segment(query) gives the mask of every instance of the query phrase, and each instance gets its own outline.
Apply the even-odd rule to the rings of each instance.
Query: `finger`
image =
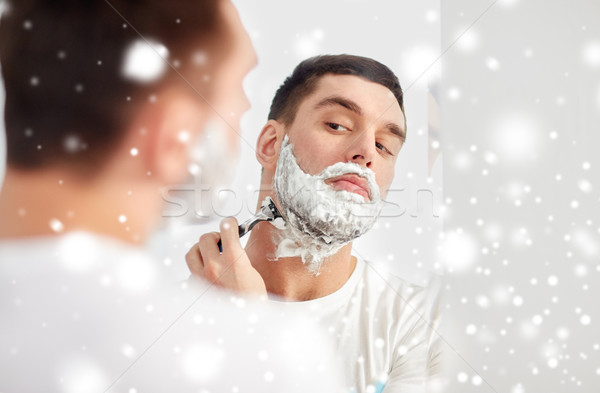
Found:
[[[193,275],[203,276],[204,264],[200,251],[199,247],[199,243],[196,243],[188,252],[185,256],[185,258],[188,268]]]
[[[220,234],[216,232],[210,232],[212,233],[207,233],[201,236],[199,240],[199,250],[202,258],[204,262],[204,264],[217,262],[218,257],[220,256],[220,252],[217,243],[221,238]]]
[[[224,252],[229,252],[241,249],[241,244],[239,238],[238,222],[235,218],[231,217],[222,220],[220,224],[221,237],[222,241],[223,247]]]

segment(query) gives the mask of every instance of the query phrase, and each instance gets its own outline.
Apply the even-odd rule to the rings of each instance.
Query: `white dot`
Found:
[[[435,22],[438,18],[437,12],[434,10],[428,10],[426,13],[425,17],[428,22]]]
[[[585,63],[589,66],[594,67],[600,66],[600,43],[596,42],[592,42],[594,43],[589,43],[584,47],[583,52],[583,59]]]
[[[582,168],[585,170],[589,170],[591,168],[591,164],[590,163],[586,161],[586,163],[585,161],[582,165]]]
[[[63,141],[63,146],[67,152],[71,153],[75,153],[79,150],[82,145],[82,143],[80,139],[77,135],[68,135]]]
[[[520,307],[523,303],[523,298],[520,296],[515,296],[513,299],[513,304],[518,307]]]
[[[137,148],[133,147],[134,148],[131,148],[130,152],[131,156],[137,156],[139,152]]]
[[[556,368],[558,365],[558,360],[555,358],[550,358],[547,363],[548,367],[552,368]]]
[[[591,322],[591,317],[589,315],[585,314],[586,315],[582,315],[580,319],[581,324],[585,326],[589,325]]]
[[[472,29],[464,29],[456,34],[457,37],[460,37],[456,43],[457,44],[457,48],[463,51],[467,52],[471,51],[477,47],[479,43],[479,37],[477,33]]]
[[[167,68],[167,64],[166,59],[168,58],[169,52],[165,46],[155,41],[138,39],[131,44],[126,51],[123,65],[121,70],[123,77],[136,82],[147,83],[156,81],[163,75]]]
[[[118,221],[121,223],[125,223],[127,221],[127,217],[125,215],[121,215],[118,217]]]
[[[262,361],[266,361],[268,358],[268,354],[267,352],[263,350],[258,353],[258,359]]]
[[[576,200],[572,200],[570,204],[571,208],[576,209],[579,207],[579,202]]]
[[[575,267],[575,274],[579,277],[583,277],[587,276],[588,273],[587,266],[582,264],[580,264]]]
[[[543,321],[543,317],[539,315],[535,315],[532,319],[532,321],[534,324],[535,325],[541,325]]]
[[[466,334],[469,335],[474,335],[477,331],[477,327],[473,324],[469,324],[466,328]]]
[[[490,300],[484,295],[478,295],[475,300],[476,302],[481,308],[485,309],[489,308],[490,304]]]
[[[36,86],[39,85],[39,78],[36,76],[34,76],[30,78],[30,83],[32,86]]]
[[[496,71],[500,69],[500,65],[499,61],[495,58],[491,57],[488,57],[485,62],[487,67],[491,70],[494,71]]]
[[[49,223],[50,228],[55,232],[61,232],[64,230],[64,226],[62,222],[60,220],[53,218],[55,219],[51,219]]]
[[[491,165],[494,165],[498,163],[498,158],[496,154],[492,152],[488,151],[487,150],[484,154],[484,159],[486,162],[487,163]]]
[[[264,374],[264,378],[266,382],[272,382],[274,379],[274,374],[271,372],[267,372]]]
[[[581,191],[585,193],[587,193],[591,192],[592,188],[592,184],[587,180],[586,179],[582,179],[578,182],[578,186]]]
[[[385,344],[385,341],[381,338],[377,338],[374,343],[376,348],[383,348]]]
[[[190,135],[188,131],[187,130],[183,130],[179,132],[178,136],[178,140],[183,143],[187,143],[190,139]]]
[[[548,285],[553,286],[557,285],[558,281],[558,278],[555,276],[550,276],[547,281],[548,283]]]
[[[123,346],[121,350],[122,350],[123,355],[128,358],[135,356],[136,352],[134,348],[130,345],[127,344]]]
[[[555,140],[558,138],[558,133],[555,131],[553,131],[549,133],[549,135],[550,139]]]
[[[482,378],[478,375],[474,375],[472,378],[472,384],[476,386],[478,386],[482,384]]]
[[[458,100],[461,96],[461,93],[459,89],[455,87],[453,87],[448,90],[448,98],[453,101],[454,101]]]
[[[529,115],[525,115],[518,113],[504,115],[502,120],[497,122],[494,127],[493,137],[493,141],[497,147],[496,151],[503,162],[516,164],[526,161],[528,162],[536,158],[536,152],[539,148],[538,140],[539,136],[538,126],[534,120]]]
[[[457,380],[461,383],[465,383],[468,379],[468,375],[466,373],[462,372],[460,372],[457,376]]]
[[[522,385],[520,383],[516,385],[511,389],[511,393],[525,393],[525,391]]]

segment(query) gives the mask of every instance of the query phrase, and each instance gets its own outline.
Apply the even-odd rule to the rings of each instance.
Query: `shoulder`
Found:
[[[367,307],[374,324],[385,327],[387,333],[391,342],[397,343],[397,349],[401,347],[399,343],[417,342],[425,348],[430,348],[437,340],[437,331],[440,320],[440,293],[441,287],[440,278],[436,276],[431,277],[428,284],[424,286],[418,285],[388,272],[371,264],[367,261],[363,261],[364,267],[360,283],[362,287],[363,307]]]
[[[362,280],[364,294],[370,298],[368,302],[371,310],[373,320],[379,325],[385,327],[385,333],[390,344],[391,358],[389,381],[390,385],[407,383],[409,375],[419,375],[419,381],[423,381],[426,377],[438,373],[440,352],[438,331],[440,319],[439,305],[441,286],[441,279],[437,276],[431,276],[426,286],[418,285],[388,272],[371,264],[367,261],[363,261],[364,269]]]
[[[357,263],[361,266],[362,274],[359,284],[359,289],[374,302],[399,310],[428,312],[430,308],[435,308],[439,299],[440,286],[438,278],[433,277],[426,286],[418,285],[381,268],[369,261],[359,259]]]

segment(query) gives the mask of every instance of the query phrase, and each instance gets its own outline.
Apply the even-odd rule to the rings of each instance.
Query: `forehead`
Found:
[[[314,111],[316,105],[324,99],[334,96],[342,97],[355,103],[361,108],[365,115],[377,118],[383,118],[404,124],[404,116],[394,95],[387,87],[359,76],[351,75],[347,75],[325,74],[317,80],[316,86],[311,93],[307,95],[299,106],[299,110]]]

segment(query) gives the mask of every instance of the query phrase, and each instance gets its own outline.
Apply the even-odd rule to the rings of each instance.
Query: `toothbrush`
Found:
[[[267,196],[263,201],[259,210],[255,215],[238,226],[238,232],[240,238],[252,230],[254,226],[260,222],[265,221],[271,222],[275,226],[280,229],[285,225],[285,222],[281,213],[280,213],[271,197]],[[220,239],[218,245],[220,252],[222,252],[222,244]]]

